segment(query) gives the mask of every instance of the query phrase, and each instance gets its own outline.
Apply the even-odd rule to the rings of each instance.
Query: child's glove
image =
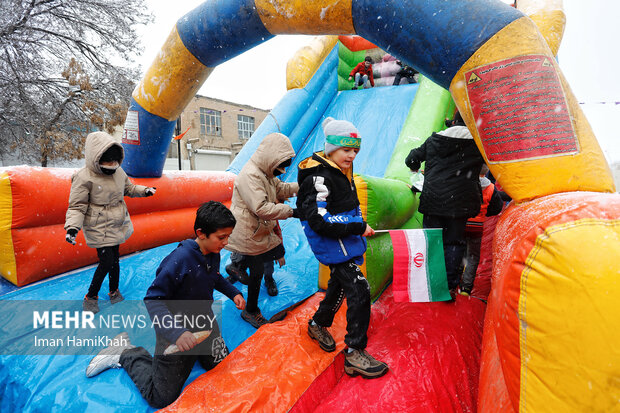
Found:
[[[155,194],[156,190],[156,188],[154,187],[147,187],[145,190],[145,194],[147,197],[152,196]]]
[[[73,245],[77,244],[76,243],[77,230],[72,228],[68,230],[65,238],[67,242]]]
[[[299,212],[297,208],[293,208],[292,210],[293,212],[292,217],[295,218],[300,219],[300,217]]]

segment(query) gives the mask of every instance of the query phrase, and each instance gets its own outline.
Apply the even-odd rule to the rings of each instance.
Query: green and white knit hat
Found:
[[[324,152],[326,156],[340,147],[360,148],[361,144],[361,137],[355,126],[350,122],[343,120],[336,120],[331,117],[327,117],[322,123],[323,130],[326,138]]]

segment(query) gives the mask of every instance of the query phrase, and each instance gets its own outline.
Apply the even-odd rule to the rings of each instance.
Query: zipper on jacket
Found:
[[[338,238],[338,241],[340,245],[343,252],[344,256],[348,256],[348,253],[344,245],[344,244],[340,238]]]

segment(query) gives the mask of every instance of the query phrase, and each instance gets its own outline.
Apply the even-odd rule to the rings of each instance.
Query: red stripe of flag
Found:
[[[394,231],[389,231],[392,241],[394,255],[393,274],[393,294],[395,302],[406,302],[410,301],[408,284],[410,269],[410,253],[405,231],[399,230]]]

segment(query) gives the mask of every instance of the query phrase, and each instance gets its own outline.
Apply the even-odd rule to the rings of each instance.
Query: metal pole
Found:
[[[178,160],[178,164],[179,170],[182,170],[182,161],[181,144],[181,140],[180,138],[177,142]],[[175,135],[178,136],[181,132],[181,117],[179,117],[176,124],[175,131]]]

